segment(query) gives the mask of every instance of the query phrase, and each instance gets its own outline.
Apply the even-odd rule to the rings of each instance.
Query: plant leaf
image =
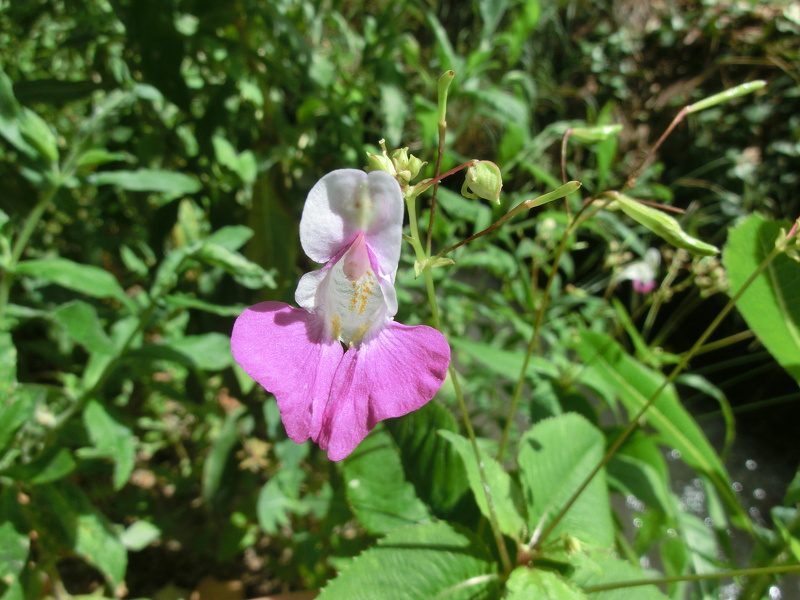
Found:
[[[743,529],[750,530],[752,525],[733,494],[729,477],[718,456],[695,421],[680,403],[674,388],[671,384],[665,388],[646,413],[647,420],[661,434],[663,441],[671,447],[680,451],[683,460],[690,466],[708,475],[718,490],[735,523]],[[606,335],[591,331],[583,331],[577,350],[582,359],[602,382],[614,389],[630,414],[636,414],[664,382],[664,375],[643,365],[625,352],[616,342]]]
[[[114,587],[123,582],[127,566],[127,550],[104,515],[97,510],[83,491],[75,485],[65,480],[57,483],[32,488],[31,495],[33,506],[47,506],[47,526],[36,527],[38,531],[46,531],[49,537],[55,535],[59,542],[104,573]]]
[[[99,453],[112,459],[114,463],[113,486],[114,490],[120,490],[128,481],[134,469],[136,449],[131,429],[117,420],[108,412],[104,406],[95,400],[90,400],[84,411],[83,418],[86,429],[93,444]]]
[[[136,305],[127,295],[114,276],[109,272],[101,268],[91,265],[78,263],[64,258],[48,258],[23,261],[16,265],[15,270],[16,275],[24,275],[40,278],[74,291],[98,298],[114,298],[133,311],[136,311]]]
[[[517,484],[498,462],[481,450],[480,451],[487,486],[491,494],[492,504],[501,532],[520,542],[525,529],[524,506],[522,494]],[[490,515],[483,483],[473,449],[468,439],[450,431],[442,431],[438,433],[454,446],[460,455],[465,466],[470,486],[482,514],[488,519]]]
[[[496,598],[498,593],[498,579],[495,562],[481,542],[469,532],[444,522],[437,522],[394,530],[358,557],[322,590],[318,600],[417,600],[421,599],[472,600],[488,600]]]
[[[442,430],[456,432],[458,428],[455,419],[449,410],[434,400],[420,409],[397,419],[390,419],[385,422],[386,429],[391,434],[400,450],[400,456],[404,466],[406,479],[414,485],[418,497],[432,508],[436,515],[447,515],[455,508],[469,486],[462,460],[453,446],[436,433]],[[425,468],[418,467],[425,464]]]
[[[372,432],[343,463],[343,472],[346,483],[346,496],[355,515],[368,532],[375,534],[384,534],[402,526],[430,522],[430,516],[427,508],[417,496],[414,487],[406,480],[400,455],[390,434],[380,427]]]
[[[749,326],[780,365],[800,384],[800,301],[800,265],[784,254],[777,256],[759,277],[754,281],[737,302],[737,307]],[[754,213],[731,231],[724,249],[723,260],[730,284],[730,295],[737,293],[757,267],[773,249],[781,227],[788,228],[789,223],[769,221]]]
[[[529,532],[535,532],[540,523],[546,525],[562,508],[601,459],[605,448],[605,439],[601,432],[583,417],[575,413],[566,413],[539,422],[522,437],[518,458],[520,477],[528,508]],[[555,536],[563,532],[585,543],[605,547],[612,543],[614,534],[610,505],[604,470],[600,470],[586,487],[550,535]]]
[[[517,567],[511,574],[506,584],[506,593],[502,600],[587,600],[588,598],[575,584],[553,572],[541,569],[532,569],[525,567]]]

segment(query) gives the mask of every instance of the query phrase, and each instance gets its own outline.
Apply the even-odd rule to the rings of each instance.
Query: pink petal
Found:
[[[335,375],[331,390],[330,402],[325,410],[319,435],[314,439],[333,461],[341,460],[350,454],[379,421],[404,415],[423,406],[435,395],[445,378],[450,358],[450,347],[443,335],[435,329],[425,326],[410,327],[391,321],[378,335],[359,346],[352,347],[347,350]]]
[[[276,397],[283,423],[290,438],[299,443],[318,435],[333,379],[343,354],[342,346],[338,341],[325,339],[322,322],[308,311],[294,308],[280,302],[263,302],[247,309],[238,317],[234,325],[231,342],[234,358],[250,376]]]

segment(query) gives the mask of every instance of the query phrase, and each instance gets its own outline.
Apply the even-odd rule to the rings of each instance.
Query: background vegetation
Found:
[[[441,188],[432,244],[441,250],[484,228],[518,203],[561,185],[561,138],[568,127],[622,124],[618,137],[568,143],[566,176],[581,181],[583,198],[620,187],[680,107],[744,81],[767,80],[766,92],[694,114],[677,129],[637,180],[636,197],[682,208],[684,229],[721,247],[730,229],[755,212],[768,219],[795,219],[800,213],[800,11],[796,3],[477,0],[470,2],[291,0],[216,2],[208,0],[0,0],[0,268],[0,599],[88,594],[165,598],[170,589],[196,590],[204,578],[240,581],[245,596],[319,588],[393,527],[367,510],[348,482],[378,477],[362,453],[342,465],[329,463],[317,448],[287,441],[274,402],[232,363],[228,335],[242,307],[269,298],[291,302],[299,275],[313,268],[300,253],[296,227],[306,193],[317,179],[334,168],[361,167],[382,138],[433,163],[437,144],[436,83],[443,70],[454,69],[443,171],[474,157],[495,161],[504,175],[501,206],[461,198],[459,176]],[[601,451],[635,411],[603,373],[616,372],[651,388],[727,302],[725,272],[717,259],[691,260],[618,213],[600,212],[569,240],[556,272],[550,266],[569,220],[558,202],[451,254],[457,266],[434,271],[443,316],[476,430],[497,449],[539,306],[547,305],[538,349],[521,381],[522,402],[508,433],[514,448],[530,426],[554,416],[577,412],[587,420],[557,422],[573,432],[592,424]],[[797,563],[797,422],[797,362],[763,350],[740,317],[731,315],[714,336],[724,348],[698,356],[676,390],[714,442],[706,469],[681,454],[658,423],[633,436],[607,474],[615,506],[614,547],[628,566],[610,580],[636,579],[640,563],[677,576],[742,566],[776,566]],[[454,392],[447,385],[430,408],[381,428],[367,440],[385,470],[408,480],[426,513],[489,537],[458,450],[434,430],[457,431]],[[756,577],[664,587],[670,598],[764,597],[777,583]],[[639,297],[614,275],[651,246],[662,249],[661,288],[654,296]],[[397,279],[402,323],[424,322],[429,316],[408,250]],[[430,466],[430,438],[446,449],[444,465]],[[624,357],[594,364],[611,338]],[[524,481],[524,458],[506,454],[506,465]],[[743,484],[737,474],[755,471],[762,477]]]

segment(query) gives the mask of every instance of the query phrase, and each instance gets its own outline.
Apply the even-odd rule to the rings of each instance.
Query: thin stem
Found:
[[[766,575],[774,575],[787,573],[800,572],[800,564],[790,565],[737,569],[714,573],[677,575],[658,578],[634,580],[591,586],[584,588],[584,592],[593,593],[618,589],[651,585],[661,585],[673,583],[693,581],[717,580],[725,578],[761,576]]]
[[[563,518],[594,477],[608,462],[630,436],[638,426],[641,419],[658,398],[666,387],[672,383],[679,373],[685,369],[689,362],[736,304],[739,299],[756,279],[762,273],[781,251],[775,247],[751,275],[744,284],[730,299],[720,312],[688,351],[683,354],[679,362],[637,413],[629,422],[627,426],[619,436],[615,439],[602,458],[587,476],[582,483],[543,531],[536,543],[540,540],[545,540]]]
[[[522,389],[527,377],[527,369],[530,359],[538,341],[539,332],[543,321],[547,306],[549,295],[556,276],[561,259],[565,251],[569,239],[582,221],[595,213],[593,212],[587,214],[586,209],[592,204],[587,202],[576,215],[572,223],[564,233],[555,254],[550,272],[535,318],[533,331],[526,350],[520,374],[515,387],[499,445],[496,460],[501,461],[510,436],[511,426],[520,401]]]
[[[487,228],[438,253],[434,258],[441,257],[463,245],[468,243],[493,231],[515,216],[526,210],[543,205],[558,198],[564,197],[578,190],[581,186],[580,182],[574,181],[570,181],[553,191],[533,199],[523,201],[505,214]]]
[[[679,112],[664,132],[657,141],[651,148],[640,164],[632,171],[622,188],[623,190],[631,188],[635,183],[636,179],[646,164],[652,157],[658,149],[675,128],[685,117],[688,113],[688,107],[684,107]]]
[[[448,367],[448,372],[461,413],[466,431],[472,446],[487,504],[491,529],[505,573],[509,573],[512,569],[512,564],[500,530],[483,463],[475,434],[461,389],[456,369],[451,361]],[[428,261],[419,238],[419,230],[416,220],[416,197],[407,197],[406,201],[409,218],[411,233],[409,240],[415,251],[417,261],[423,265]],[[422,272],[424,276],[427,295],[434,327],[441,331],[441,322],[432,274],[430,267],[424,267]]]
[[[2,323],[10,295],[10,290],[14,279],[13,272],[41,218],[60,188],[60,184],[54,183],[43,195],[28,216],[12,248],[10,259],[0,285],[0,323]]]

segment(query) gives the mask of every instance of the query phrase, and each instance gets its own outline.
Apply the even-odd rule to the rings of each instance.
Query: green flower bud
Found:
[[[461,193],[463,197],[474,199],[480,198],[492,201],[499,204],[499,199],[502,186],[502,176],[498,167],[494,162],[483,160],[479,161],[475,160],[468,168],[465,180],[462,186]]]

